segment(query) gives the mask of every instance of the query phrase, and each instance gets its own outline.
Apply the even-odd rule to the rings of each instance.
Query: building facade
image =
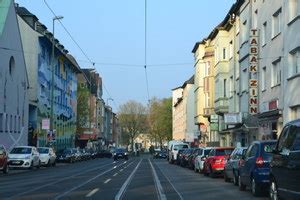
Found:
[[[75,60],[53,36],[44,25],[39,22],[37,17],[32,14],[25,8],[21,7],[17,7],[19,27],[21,31],[21,35],[24,52],[30,52],[25,54],[25,60],[27,68],[27,72],[30,78],[30,84],[29,97],[30,101],[29,112],[29,122],[33,132],[31,140],[32,145],[43,146],[53,146],[58,149],[69,147],[74,147],[76,128],[77,100],[77,73],[79,73],[79,67]],[[50,132],[52,122],[54,130]],[[51,116],[51,109],[53,109],[53,116]],[[51,53],[54,46],[54,55]],[[53,122],[50,121],[52,117]]]
[[[28,88],[29,88],[27,72],[23,52],[27,52],[23,48],[15,9],[13,0],[5,0],[0,2],[0,142],[8,149],[10,149],[17,145],[28,145]]]

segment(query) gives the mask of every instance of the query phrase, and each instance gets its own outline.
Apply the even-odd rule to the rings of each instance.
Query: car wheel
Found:
[[[230,182],[230,177],[229,179],[225,170],[224,173],[224,181],[226,182]]]
[[[246,185],[243,184],[241,178],[239,174],[238,178],[238,182],[239,190],[244,191],[246,189]]]
[[[209,175],[211,178],[215,178],[215,175],[211,167],[209,169],[210,173],[209,171]]]
[[[259,196],[261,192],[259,191],[261,191],[259,187],[254,178],[252,178],[251,183],[251,191],[254,196]]]
[[[197,167],[196,166],[195,164],[194,168],[194,172],[197,173],[198,171]]]
[[[29,167],[30,170],[34,169],[33,168],[33,161],[31,161],[31,165]]]
[[[48,168],[51,164],[50,161],[50,158],[47,163]]]
[[[3,173],[6,174],[8,174],[9,170],[9,166],[7,164],[3,169]]]
[[[273,200],[277,200],[279,199],[278,194],[277,185],[274,179],[272,179],[270,184],[269,195],[270,199]]]
[[[54,161],[52,165],[52,166],[56,166],[56,161]]]

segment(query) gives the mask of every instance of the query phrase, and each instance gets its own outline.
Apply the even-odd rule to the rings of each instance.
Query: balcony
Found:
[[[203,117],[209,118],[207,117],[210,117],[213,113],[214,115],[214,109],[212,108],[204,108],[203,111]]]
[[[221,115],[225,113],[228,113],[228,98],[224,97],[220,97],[222,98],[218,98],[215,102],[215,113]]]

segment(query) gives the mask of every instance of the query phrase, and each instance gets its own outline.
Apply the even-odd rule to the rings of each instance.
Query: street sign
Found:
[[[50,128],[50,119],[46,118],[47,119],[42,119],[42,130],[49,130]]]
[[[218,115],[211,115],[210,118],[210,122],[213,123],[218,123]]]
[[[219,130],[218,127],[218,123],[210,123],[210,130],[213,131],[218,131]]]

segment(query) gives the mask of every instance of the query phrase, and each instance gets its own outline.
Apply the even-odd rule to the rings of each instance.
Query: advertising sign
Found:
[[[50,128],[50,119],[48,118],[44,119],[42,119],[42,130],[49,130]]]
[[[224,120],[225,124],[230,125],[232,125],[242,123],[242,114],[240,113],[225,113],[224,116]]]

